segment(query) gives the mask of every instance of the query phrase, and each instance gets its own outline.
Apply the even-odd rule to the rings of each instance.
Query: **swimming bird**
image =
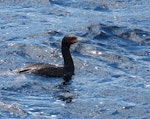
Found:
[[[74,64],[70,51],[70,46],[78,41],[78,37],[74,35],[65,35],[63,39],[62,38],[61,46],[61,50],[64,61],[64,66],[59,66],[43,63],[34,63],[32,64],[17,70],[15,70],[15,72],[20,73],[26,73],[33,74],[41,76],[52,77],[63,77],[65,81],[66,80],[70,80],[72,76],[73,74],[74,76]]]

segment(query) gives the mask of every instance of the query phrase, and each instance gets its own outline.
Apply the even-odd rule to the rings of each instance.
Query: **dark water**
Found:
[[[7,0],[0,0],[0,69],[0,118],[4,119],[8,118],[21,119],[131,119],[150,119],[150,4],[149,0],[132,0],[76,0],[51,0],[50,3],[46,0],[41,2],[33,0],[21,2],[16,0],[9,1]],[[30,75],[13,73],[12,70],[22,67],[31,62],[44,62],[54,64],[61,64],[63,63],[60,51],[60,44],[61,38],[66,34],[74,34],[83,38],[85,41],[74,45],[71,49],[72,54],[75,64],[75,75],[69,83],[63,86],[63,79],[59,78],[48,78]]]

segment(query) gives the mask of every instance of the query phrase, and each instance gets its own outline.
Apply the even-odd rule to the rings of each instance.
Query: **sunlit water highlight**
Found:
[[[43,1],[41,4],[38,0],[36,5],[34,0],[28,1],[22,3],[10,1],[5,0],[0,2],[0,52],[0,90],[0,118],[8,118],[23,119],[27,118],[32,119],[126,119],[130,118],[135,119],[150,119],[150,59],[150,14],[150,5],[149,0],[142,1],[138,1],[96,0],[72,0],[68,1],[62,0]],[[71,50],[75,65],[75,75],[70,82],[64,85],[62,78],[48,78],[31,75],[14,73],[13,70],[24,66],[32,62],[42,62],[60,65],[62,65],[63,62],[60,49],[60,44],[61,38],[66,34],[74,34],[84,39],[84,42],[80,42],[71,47]]]

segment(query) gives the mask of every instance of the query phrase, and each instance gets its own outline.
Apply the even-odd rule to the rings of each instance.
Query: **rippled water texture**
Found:
[[[23,119],[130,119],[150,119],[150,23],[150,4],[149,0],[140,1],[138,0],[81,0],[51,0],[50,2],[46,0],[41,1],[29,0],[25,1],[21,0],[0,0],[0,98],[0,118],[4,119],[8,118]],[[33,62],[42,62],[54,64],[63,64],[60,48],[60,41],[65,34],[74,34],[84,39],[85,40],[72,46],[71,50],[75,65],[75,75],[69,83],[64,84],[62,78],[49,78],[32,75],[12,73],[14,70]]]

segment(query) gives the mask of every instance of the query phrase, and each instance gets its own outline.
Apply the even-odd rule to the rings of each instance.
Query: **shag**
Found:
[[[64,66],[59,66],[43,63],[36,63],[32,64],[20,69],[16,70],[15,71],[15,72],[20,73],[26,73],[33,74],[41,76],[52,77],[63,77],[65,81],[66,80],[70,80],[72,76],[73,74],[74,76],[74,63],[70,53],[70,46],[78,41],[78,38],[76,36],[72,35],[67,35],[62,39],[61,46],[61,50],[64,61]]]

